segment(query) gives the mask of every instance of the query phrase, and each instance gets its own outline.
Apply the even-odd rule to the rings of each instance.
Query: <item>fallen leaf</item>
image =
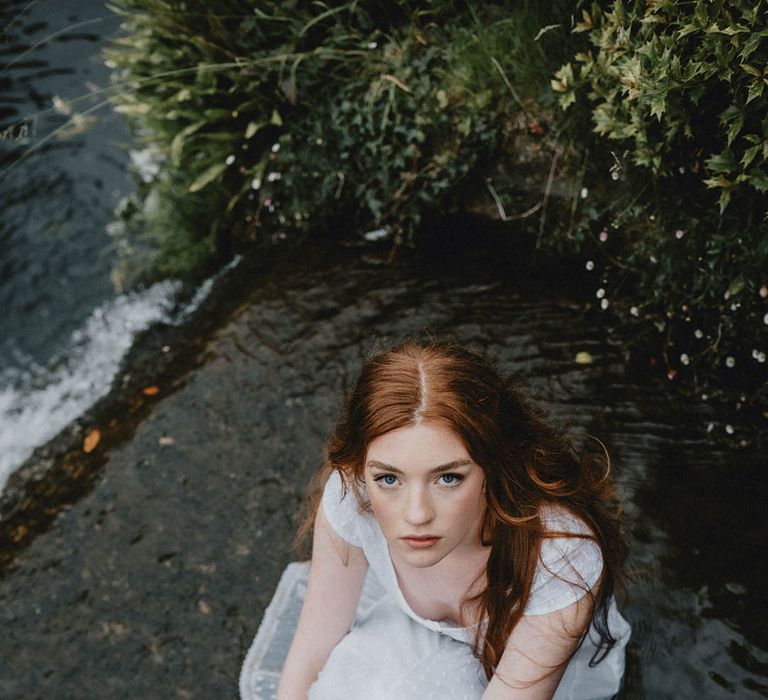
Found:
[[[163,446],[166,446],[173,445],[175,441],[173,437],[167,436],[162,436],[158,439],[158,443]]]
[[[200,602],[199,600],[198,607],[199,611],[203,614],[209,614],[210,612],[210,607],[206,602],[201,600]]]
[[[594,361],[592,356],[589,352],[581,351],[576,354],[575,359],[576,364],[590,364]]]
[[[142,391],[144,395],[149,396],[153,396],[158,394],[160,390],[158,386],[154,385],[145,387]]]
[[[13,532],[12,538],[14,542],[18,543],[26,536],[29,531],[28,526],[22,524],[15,528]]]
[[[86,454],[92,452],[96,448],[99,443],[101,439],[101,432],[97,429],[92,429],[87,435],[84,439],[82,449]]]
[[[114,634],[121,636],[126,633],[126,629],[125,625],[119,622],[109,622],[108,625],[109,630]]]

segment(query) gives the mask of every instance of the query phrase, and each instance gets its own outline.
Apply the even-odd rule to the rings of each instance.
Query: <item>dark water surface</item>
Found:
[[[110,278],[116,255],[110,229],[118,201],[135,188],[129,173],[131,139],[118,115],[108,106],[110,70],[104,64],[101,51],[118,27],[119,19],[102,0],[6,0],[0,4],[0,308],[0,490],[10,472],[26,458],[35,446],[44,443],[107,391],[122,358],[137,333],[155,321],[171,319],[178,285],[171,282],[124,294],[117,293]]]
[[[599,317],[585,314],[580,305],[546,291],[561,273],[533,272],[525,259],[461,265],[460,273],[402,260],[392,267],[368,264],[346,252],[317,253],[312,261],[280,267],[204,347],[202,365],[163,390],[163,397],[127,443],[107,454],[103,474],[92,491],[59,515],[50,531],[39,536],[0,581],[0,660],[0,697],[204,698],[235,697],[239,667],[284,565],[296,556],[290,551],[296,505],[319,458],[341,394],[373,347],[425,330],[452,337],[485,351],[517,375],[539,401],[580,435],[596,435],[608,445],[624,495],[633,574],[625,614],[633,626],[623,698],[759,698],[768,696],[768,634],[762,588],[767,577],[765,510],[768,471],[762,455],[724,451],[699,437],[702,417],[666,385],[627,376],[621,340],[610,336]],[[452,261],[470,261],[470,250],[451,252]],[[576,353],[587,351],[594,363],[576,364]]]

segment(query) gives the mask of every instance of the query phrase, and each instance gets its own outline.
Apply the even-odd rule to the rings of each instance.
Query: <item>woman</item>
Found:
[[[281,677],[277,700],[470,698],[474,699],[606,698],[619,691],[629,627],[616,608],[613,593],[623,588],[622,566],[627,552],[610,502],[613,494],[604,465],[577,457],[568,441],[552,429],[519,391],[484,358],[458,345],[406,341],[366,362],[327,447],[325,464],[317,479],[323,489],[321,503],[315,505],[312,559],[304,605]],[[355,619],[358,600],[369,569],[383,590],[376,605]]]

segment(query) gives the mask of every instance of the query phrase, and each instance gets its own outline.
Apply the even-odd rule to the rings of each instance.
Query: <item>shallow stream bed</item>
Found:
[[[0,698],[235,698],[239,667],[284,566],[295,557],[290,548],[297,507],[345,389],[368,352],[410,334],[448,335],[490,354],[522,381],[540,403],[571,426],[576,436],[595,435],[607,444],[624,495],[632,577],[625,614],[634,627],[623,698],[755,698],[768,696],[768,632],[762,586],[767,577],[765,509],[768,475],[764,457],[745,451],[724,451],[701,437],[702,416],[664,384],[628,377],[622,345],[596,316],[559,294],[558,270],[530,269],[530,260],[474,257],[470,250],[434,251],[430,265],[400,255],[393,266],[368,262],[356,252],[328,245],[302,260],[281,265],[203,342],[193,369],[160,386],[160,398],[129,438],[107,451],[93,486],[59,512],[49,529],[36,535],[0,579]],[[589,352],[592,364],[576,364],[578,352]],[[232,274],[248,275],[246,265]]]

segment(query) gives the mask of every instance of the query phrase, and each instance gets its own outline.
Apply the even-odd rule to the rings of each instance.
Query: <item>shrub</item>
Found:
[[[573,30],[590,41],[555,73],[552,84],[564,109],[587,111],[596,140],[589,146],[599,151],[587,183],[592,194],[583,207],[584,217],[565,240],[549,241],[591,257],[603,306],[617,302],[618,312],[638,317],[638,348],[657,348],[657,360],[669,378],[691,377],[704,395],[735,387],[730,409],[751,406],[759,422],[768,402],[766,355],[768,351],[768,224],[766,217],[768,110],[763,91],[768,78],[768,23],[765,2],[738,0],[680,2],[659,1],[593,4]]]
[[[585,11],[574,32],[588,32],[592,47],[561,67],[553,81],[553,88],[561,94],[560,103],[565,109],[576,100],[577,94],[586,94],[593,105],[592,117],[595,132],[628,147],[633,162],[661,176],[685,171],[699,174],[706,186],[718,190],[720,210],[724,210],[736,191],[747,189],[747,196],[768,192],[768,101],[762,98],[768,79],[768,5],[762,0],[697,0],[683,3],[672,0],[624,3],[619,0],[607,11],[594,4],[591,12]]]
[[[497,159],[500,146],[527,95],[547,86],[553,59],[565,59],[564,28],[551,25],[537,43],[530,40],[545,23],[571,3],[555,2],[545,8],[535,2],[462,4],[408,0],[393,2],[220,2],[214,15],[202,0],[173,3],[162,0],[126,0],[123,9],[125,34],[107,54],[116,69],[117,108],[129,117],[151,153],[164,164],[140,197],[146,201],[150,189],[162,189],[161,201],[172,200],[175,222],[167,205],[159,223],[150,211],[122,229],[122,237],[148,237],[156,255],[150,266],[164,273],[178,266],[178,244],[187,230],[193,233],[187,263],[197,265],[215,247],[241,246],[258,238],[265,217],[302,232],[343,225],[361,231],[382,227],[393,241],[409,241],[424,216],[457,206],[461,184],[479,165]],[[205,207],[193,204],[204,196]]]

